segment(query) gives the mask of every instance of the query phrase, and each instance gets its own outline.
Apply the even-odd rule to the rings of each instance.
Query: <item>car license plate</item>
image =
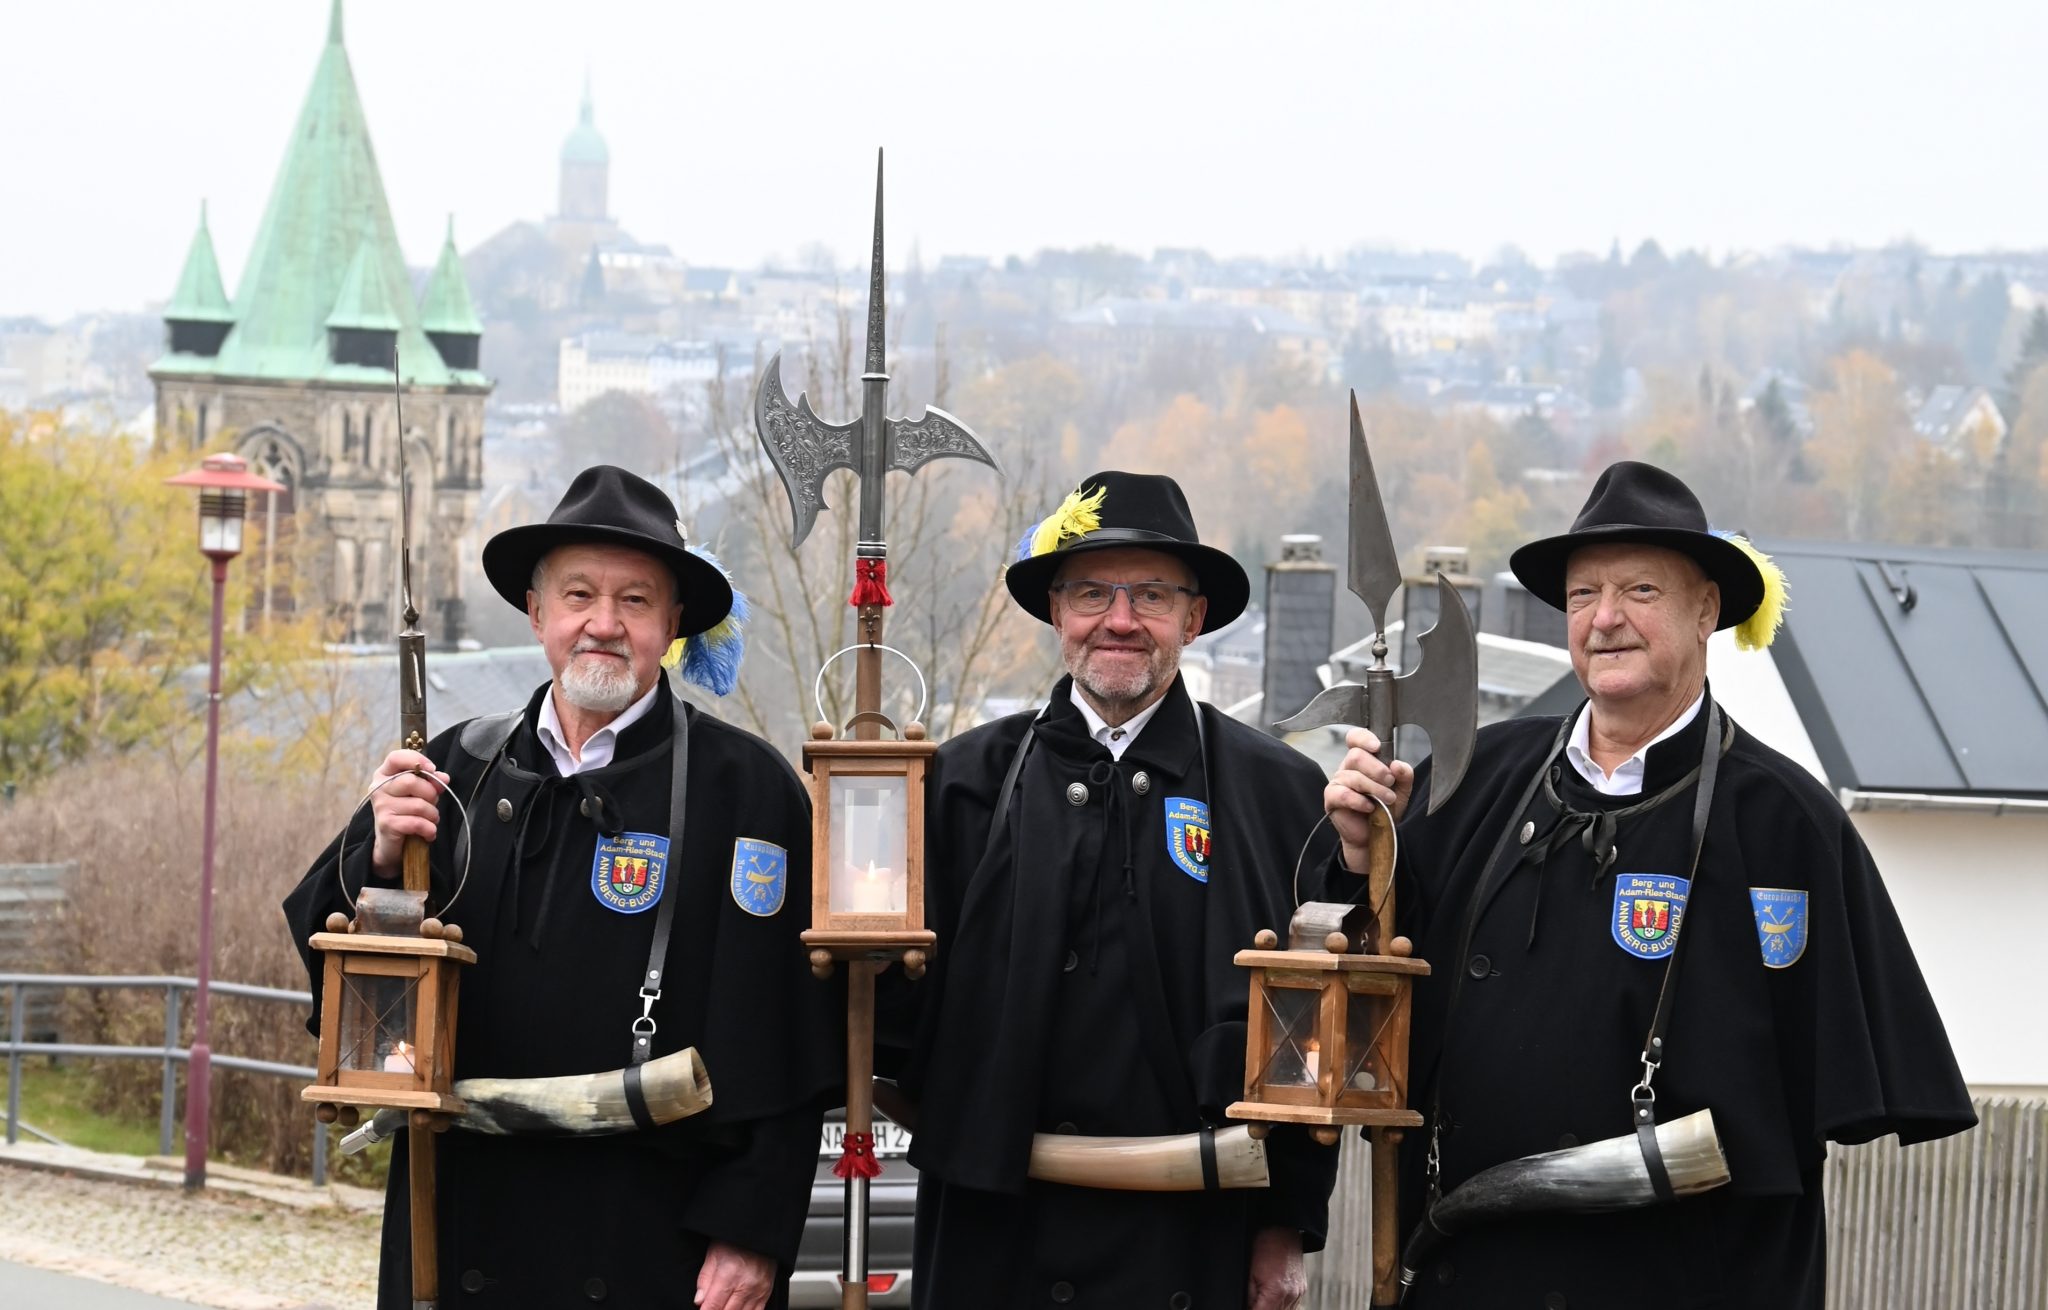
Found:
[[[911,1135],[909,1131],[897,1124],[878,1119],[874,1123],[877,1158],[899,1158],[906,1155],[910,1145]],[[821,1127],[820,1157],[837,1157],[842,1154],[844,1147],[845,1124],[827,1121]]]

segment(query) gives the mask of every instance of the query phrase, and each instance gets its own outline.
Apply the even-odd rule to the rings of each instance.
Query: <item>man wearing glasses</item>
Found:
[[[919,1306],[1236,1307],[1283,1310],[1303,1294],[1302,1251],[1321,1247],[1337,1154],[1283,1128],[1267,1139],[1272,1186],[1256,1190],[1154,1191],[1138,1176],[1114,1191],[1041,1182],[1027,1176],[1035,1132],[1088,1138],[1201,1134],[1242,1091],[1246,984],[1231,958],[1261,928],[1287,925],[1295,860],[1319,821],[1320,773],[1304,756],[1190,698],[1177,674],[1184,644],[1235,619],[1246,607],[1250,580],[1230,555],[1200,543],[1182,490],[1168,477],[1110,471],[1091,476],[1021,542],[1005,579],[1015,602],[1056,631],[1067,672],[1043,708],[986,724],[942,746],[928,793],[928,917],[940,939],[926,980],[892,988],[915,1016],[900,1016],[904,1090],[922,1103],[910,1158],[920,1171],[913,1292]],[[1329,859],[1328,833],[1307,859]]]

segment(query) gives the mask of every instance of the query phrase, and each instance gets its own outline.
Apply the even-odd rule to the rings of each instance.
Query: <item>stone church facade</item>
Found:
[[[328,38],[233,301],[226,295],[203,212],[166,317],[167,351],[152,367],[159,445],[196,450],[227,440],[253,467],[290,488],[277,505],[251,507],[265,541],[292,544],[299,572],[270,598],[281,606],[325,614],[333,637],[344,642],[386,642],[395,634],[400,514],[399,443],[403,440],[412,496],[413,589],[430,642],[449,648],[466,634],[459,545],[480,510],[484,408],[493,383],[478,370],[481,333],[450,228],[428,284],[417,299],[398,243],[342,37],[341,0],[334,0]],[[394,354],[403,396],[403,430],[393,384]]]

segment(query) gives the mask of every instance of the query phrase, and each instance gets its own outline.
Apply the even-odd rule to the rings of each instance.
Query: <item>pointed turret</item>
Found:
[[[391,368],[396,336],[403,326],[380,270],[373,236],[367,236],[358,245],[344,275],[335,303],[323,323],[330,335],[329,353],[334,362],[376,368]]]
[[[209,231],[206,206],[202,200],[199,225],[190,244],[177,287],[163,315],[168,326],[169,350],[174,354],[215,357],[235,318],[227,299]]]
[[[420,307],[422,327],[450,369],[475,370],[478,366],[482,325],[474,310],[453,232],[453,219],[451,214],[441,254],[425,290]]]

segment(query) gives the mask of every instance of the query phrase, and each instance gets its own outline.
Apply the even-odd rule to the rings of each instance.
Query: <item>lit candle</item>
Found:
[[[1311,1085],[1319,1082],[1320,1063],[1319,1058],[1319,1045],[1312,1041],[1306,1046],[1304,1054],[1304,1062],[1307,1080]]]
[[[384,1058],[382,1064],[383,1072],[413,1074],[415,1070],[412,1045],[401,1039]]]
[[[854,869],[849,894],[851,912],[859,913],[891,913],[898,909],[895,903],[893,871],[879,866],[870,859],[865,870]]]

